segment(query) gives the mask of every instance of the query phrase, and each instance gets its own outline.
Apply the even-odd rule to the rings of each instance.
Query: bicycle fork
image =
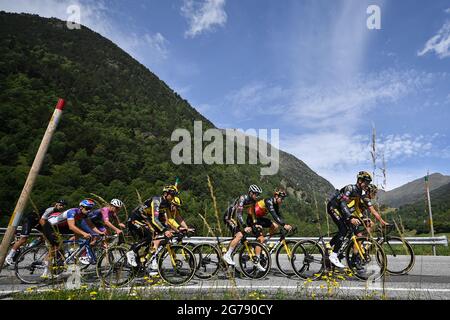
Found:
[[[360,245],[356,240],[356,236],[353,235],[351,239],[352,239],[353,242],[355,247],[356,247],[361,258],[362,260],[366,259],[364,257],[365,251],[363,247],[361,246]]]

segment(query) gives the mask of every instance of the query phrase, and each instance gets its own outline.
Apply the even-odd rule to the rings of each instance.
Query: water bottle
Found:
[[[39,241],[39,239],[35,239],[30,243],[29,247],[32,247],[36,245]]]

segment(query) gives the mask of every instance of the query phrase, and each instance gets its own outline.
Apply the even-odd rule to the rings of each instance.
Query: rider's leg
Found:
[[[12,260],[16,254],[17,250],[23,245],[26,244],[28,237],[29,236],[21,236],[19,240],[14,243],[13,246],[7,256],[6,259],[7,262],[12,262]]]
[[[269,236],[271,236],[277,232],[278,232],[278,231],[280,227],[277,223],[273,222],[272,223],[269,230]]]

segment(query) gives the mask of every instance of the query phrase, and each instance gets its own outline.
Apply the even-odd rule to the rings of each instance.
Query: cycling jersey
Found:
[[[37,213],[33,212],[32,212],[24,216],[21,226],[22,227],[20,235],[22,236],[20,237],[29,237],[30,234],[33,228],[34,228],[40,231],[42,230],[41,226],[39,223],[39,217]]]
[[[170,214],[170,202],[165,199],[165,198],[158,196],[148,199],[141,205],[136,208],[132,213],[131,220],[145,221],[149,222],[155,231],[163,232],[168,229],[167,223],[173,224]],[[169,218],[167,217],[169,214]]]
[[[87,216],[82,213],[80,208],[73,208],[60,213],[55,213],[51,214],[48,218],[48,222],[53,226],[63,227],[64,226],[68,226],[68,222],[69,220],[73,220],[77,221],[85,219]]]
[[[50,207],[48,208],[47,208],[44,212],[41,217],[41,219],[46,220],[48,220],[49,216],[55,213],[59,213],[60,212],[56,211],[56,207]]]
[[[242,214],[244,209],[246,209],[248,214],[252,217],[253,222],[256,222],[256,218],[254,214],[254,209],[256,201],[252,199],[249,195],[242,195],[235,200],[233,205],[227,210],[224,216],[224,221],[233,221],[235,217],[242,228],[246,227]]]
[[[108,207],[102,207],[104,208],[97,209],[90,212],[89,212],[88,216],[91,221],[95,224],[104,224],[102,223],[108,221],[112,218],[116,216],[115,212]]]
[[[372,204],[371,200],[368,196],[364,195],[363,194],[363,198],[351,200],[348,204],[348,206],[352,215],[358,217],[362,218],[368,215],[368,211],[370,206],[372,206]]]
[[[367,207],[373,206],[372,205],[370,198],[362,193],[364,191],[357,185],[347,185],[336,193],[330,201],[329,204],[338,214],[342,216],[347,220],[350,218],[355,211],[361,201]],[[356,207],[355,204],[359,204]],[[355,213],[359,214],[358,212]]]
[[[268,199],[263,199],[257,202],[255,206],[255,213],[257,218],[259,218],[263,217],[269,212],[277,224],[282,226],[286,225],[282,218],[279,211],[279,206],[276,202],[274,198],[266,198]]]

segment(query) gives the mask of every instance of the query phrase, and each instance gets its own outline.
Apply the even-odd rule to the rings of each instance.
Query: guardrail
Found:
[[[448,246],[448,240],[446,236],[440,236],[436,237],[404,237],[411,245],[441,245]],[[197,243],[217,243],[217,237],[191,237],[183,239],[183,242],[196,244]],[[290,240],[298,241],[303,240],[317,240],[319,237],[289,237]],[[219,241],[231,241],[232,237],[219,237]],[[269,243],[278,241],[280,239],[278,237],[274,237],[269,239]],[[30,235],[38,235],[41,233],[37,230],[33,229]],[[0,235],[4,234],[7,228],[0,228]],[[329,242],[331,238],[325,236],[324,240]],[[255,240],[255,237],[248,237],[249,240]],[[395,244],[400,244],[400,242],[389,242]],[[19,232],[22,227],[18,227]]]
[[[448,246],[448,240],[446,236],[441,236],[437,237],[404,237],[411,245],[441,245]],[[217,243],[217,237],[191,237],[183,239],[184,242],[191,243]],[[296,241],[305,240],[313,240],[313,241],[318,239],[318,237],[288,237],[288,239]],[[231,241],[231,237],[219,237],[219,241]],[[269,243],[278,241],[280,239],[277,237],[273,237],[268,240]],[[397,241],[390,241],[391,244],[401,244],[401,242]],[[326,237],[323,239],[326,241],[330,241],[332,238]],[[250,240],[255,240],[255,237],[246,237]]]

